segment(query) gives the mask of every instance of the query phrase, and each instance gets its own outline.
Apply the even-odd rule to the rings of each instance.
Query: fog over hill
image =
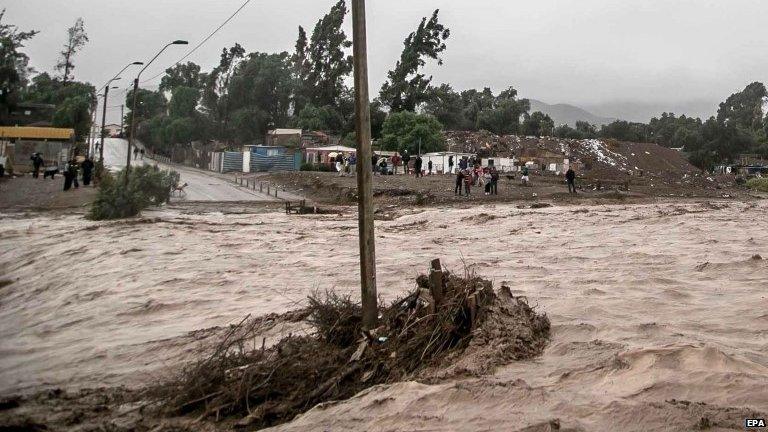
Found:
[[[550,116],[554,121],[555,125],[567,124],[575,128],[576,121],[586,121],[591,124],[599,126],[613,122],[615,118],[602,117],[598,116],[579,107],[567,104],[557,104],[551,105],[535,99],[530,99],[531,108],[530,112],[540,111]]]

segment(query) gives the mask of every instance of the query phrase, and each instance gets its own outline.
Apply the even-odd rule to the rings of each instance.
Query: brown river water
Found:
[[[690,423],[692,418],[706,417],[715,424],[742,421],[748,410],[768,413],[768,261],[753,256],[768,257],[768,202],[677,203],[524,209],[509,205],[430,209],[377,224],[378,290],[385,299],[393,299],[412,287],[414,278],[437,256],[450,269],[462,271],[465,266],[498,285],[505,283],[551,317],[553,338],[542,358],[501,367],[493,376],[428,385],[410,382],[374,388],[344,402],[316,408],[278,430],[513,430],[559,417],[564,428],[591,430],[665,430]],[[298,306],[313,289],[333,288],[358,295],[357,234],[355,215],[287,216],[279,213],[259,214],[186,213],[178,208],[145,212],[143,219],[117,222],[90,222],[78,215],[0,214],[0,395],[55,386],[68,388],[147,383],[186,357],[196,342],[192,331],[237,322],[245,316],[287,311]]]

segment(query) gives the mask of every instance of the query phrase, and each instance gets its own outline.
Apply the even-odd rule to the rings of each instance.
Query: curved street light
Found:
[[[119,71],[113,78],[106,82],[104,86],[103,85],[104,93],[103,109],[100,136],[101,136],[99,153],[99,164],[103,167],[104,154],[103,154],[105,135],[104,131],[105,127],[105,123],[108,95],[111,83],[121,79],[120,75],[128,68],[135,65],[143,65],[143,62],[135,61],[128,64]],[[116,86],[111,88],[117,88]]]
[[[172,45],[187,45],[189,42],[182,40],[176,40],[165,45],[139,72],[134,80],[132,105],[131,110],[131,117],[130,132],[127,151],[127,159],[125,171],[125,184],[127,187],[131,161],[131,149],[133,145],[136,127],[135,117],[137,98],[140,76],[166,49]]]

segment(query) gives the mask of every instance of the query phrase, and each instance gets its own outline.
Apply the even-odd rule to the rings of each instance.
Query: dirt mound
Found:
[[[417,288],[409,295],[380,310],[381,326],[373,331],[363,330],[360,306],[349,298],[328,292],[310,297],[309,319],[316,333],[306,336],[289,336],[268,349],[252,339],[258,327],[257,321],[245,321],[231,330],[215,348],[184,369],[178,377],[149,391],[161,403],[164,415],[184,415],[193,413],[200,418],[238,419],[237,425],[258,428],[284,423],[322,402],[349,398],[367,387],[410,379],[430,380],[459,375],[478,375],[490,372],[498,365],[539,355],[549,340],[550,323],[546,316],[537,314],[524,299],[516,297],[504,286],[497,295],[489,281],[467,274],[461,277],[445,272],[433,263],[431,275],[417,278]]]

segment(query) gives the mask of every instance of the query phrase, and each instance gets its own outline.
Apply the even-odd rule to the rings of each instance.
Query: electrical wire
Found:
[[[165,68],[159,73],[141,82],[143,84],[154,80],[164,75],[166,70],[175,66],[179,64],[190,56],[206,43],[209,40],[219,31],[225,26],[247,6],[252,0],[246,0],[237,10],[211,33],[175,63]]]

